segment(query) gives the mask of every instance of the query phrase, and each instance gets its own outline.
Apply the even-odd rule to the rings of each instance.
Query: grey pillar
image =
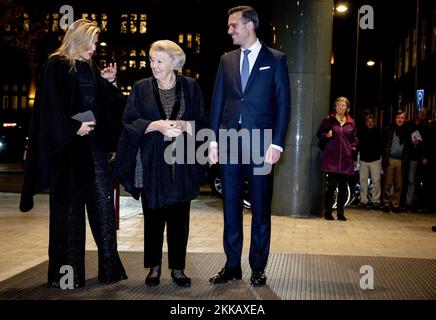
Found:
[[[287,215],[305,217],[321,215],[324,183],[320,171],[320,152],[317,146],[316,132],[323,118],[329,111],[329,102],[331,71],[330,61],[332,41],[333,15],[334,4],[332,0],[274,0],[274,13],[273,24],[275,35],[275,48],[287,54],[291,85],[291,121],[288,131],[285,149],[279,164],[275,167],[274,178],[274,191],[272,209],[272,213],[278,215]]]

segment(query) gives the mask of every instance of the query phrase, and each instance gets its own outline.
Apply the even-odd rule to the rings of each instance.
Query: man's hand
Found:
[[[281,152],[277,149],[270,146],[267,150],[265,155],[265,159],[264,162],[272,164],[274,164],[278,162],[280,158],[281,154]]]
[[[209,150],[208,154],[209,162],[210,164],[214,164],[218,163],[219,158],[218,147],[210,147]]]

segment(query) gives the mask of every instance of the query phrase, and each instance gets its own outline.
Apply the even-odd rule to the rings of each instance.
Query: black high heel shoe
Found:
[[[145,282],[148,286],[153,287],[155,287],[159,285],[160,284],[161,266],[157,266],[157,267],[150,268],[150,270],[145,280]],[[157,275],[157,276],[155,275],[156,273]]]
[[[171,277],[176,284],[181,287],[190,287],[191,285],[191,279],[184,274],[183,270],[180,270],[180,272],[176,277],[174,269],[171,272]],[[177,271],[179,271],[178,269]]]

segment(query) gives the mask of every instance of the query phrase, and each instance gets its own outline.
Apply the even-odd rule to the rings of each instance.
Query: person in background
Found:
[[[153,76],[136,82],[129,96],[123,118],[124,126],[119,143],[114,169],[114,176],[136,200],[141,197],[144,216],[144,267],[150,269],[145,281],[146,285],[152,287],[159,286],[162,266],[162,250],[165,226],[167,231],[168,255],[168,266],[173,280],[178,286],[187,287],[191,285],[191,279],[184,272],[186,264],[186,253],[189,233],[190,207],[191,201],[198,195],[200,187],[204,180],[204,167],[196,162],[190,164],[184,157],[182,161],[173,162],[173,152],[165,153],[173,142],[176,146],[175,152],[185,155],[196,154],[196,150],[188,149],[187,139],[195,139],[195,132],[207,127],[208,121],[201,89],[195,80],[178,74],[184,65],[186,57],[179,45],[169,40],[159,40],[152,44],[149,52],[150,64]]]
[[[375,209],[380,209],[381,187],[381,159],[383,147],[382,140],[382,132],[376,128],[375,123],[374,116],[368,115],[365,119],[365,125],[359,133],[359,139],[358,150],[360,153],[360,167],[359,171],[360,185],[360,200],[359,207],[364,208],[368,208],[368,179],[370,178],[372,182],[372,203]]]
[[[412,120],[408,121],[404,124],[411,143],[408,158],[405,169],[405,175],[403,183],[408,188],[403,188],[403,196],[402,203],[406,202],[406,209],[410,211],[417,211],[418,203],[416,203],[417,199],[417,190],[416,186],[418,181],[417,180],[422,178],[421,174],[422,172],[423,160],[425,156],[423,143],[426,139],[427,123],[427,116],[428,112],[427,108],[422,108],[415,116]]]
[[[390,212],[391,208],[394,213],[400,213],[401,211],[400,205],[401,199],[401,194],[403,186],[403,174],[404,164],[407,163],[409,149],[410,147],[410,138],[404,125],[406,117],[406,112],[402,110],[398,110],[395,117],[395,121],[393,125],[387,128],[384,134],[384,150],[382,162],[384,173],[383,209],[386,213]]]
[[[334,110],[332,114],[324,118],[317,133],[318,139],[321,140],[329,139],[322,152],[321,165],[321,171],[326,174],[327,181],[327,185],[325,197],[325,208],[324,217],[328,220],[334,220],[332,213],[332,208],[334,201],[334,195],[336,188],[338,188],[337,205],[337,219],[343,221],[347,220],[344,214],[344,206],[346,201],[347,183],[350,176],[354,174],[354,156],[358,142],[356,125],[354,121],[349,115],[350,105],[349,100],[345,97],[338,97],[334,103]]]
[[[67,31],[59,48],[48,58],[39,80],[31,122],[29,148],[27,152],[20,208],[25,213],[33,208],[33,195],[47,188],[50,192],[49,248],[48,287],[60,287],[60,279],[65,272],[60,267],[69,266],[73,268],[75,288],[85,286],[85,241],[86,229],[85,206],[91,230],[98,248],[99,265],[98,278],[100,282],[107,283],[128,279],[117,250],[113,192],[109,169],[109,154],[115,151],[122,125],[121,118],[126,99],[116,87],[116,63],[100,71],[92,59],[95,53],[100,31],[96,23],[85,19],[81,19],[74,22]],[[92,113],[92,117],[87,118],[83,117],[84,112]]]

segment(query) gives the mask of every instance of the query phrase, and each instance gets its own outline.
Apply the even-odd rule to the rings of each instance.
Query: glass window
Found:
[[[3,109],[8,109],[9,105],[9,96],[3,96],[3,102],[2,106],[3,104]]]
[[[59,30],[59,14],[57,13],[53,13],[52,18],[53,16],[52,25],[52,32],[58,32]]]
[[[196,34],[195,37],[196,49],[195,51],[198,55],[200,52],[200,34]]]
[[[146,33],[147,31],[147,15],[145,14],[141,14],[140,17],[140,31],[138,31],[142,34]]]
[[[29,31],[30,29],[29,19],[29,15],[26,13],[24,13],[23,16],[24,20],[23,21],[23,28],[25,31]]]
[[[137,32],[137,14],[131,14],[130,17],[130,31],[132,34]]]
[[[146,68],[146,61],[142,60],[144,61],[140,61],[140,66],[139,64],[140,68]]]
[[[128,23],[127,25],[128,15],[126,14],[122,14],[121,17],[121,29],[120,31],[123,35],[123,33],[127,33],[128,28],[127,30]]]
[[[187,35],[187,48],[192,48],[192,35],[193,34],[189,33]]]
[[[179,33],[178,38],[178,42],[179,44],[183,44],[184,40],[184,34],[183,33]]]
[[[88,13],[82,13],[82,17],[83,19],[87,19],[88,17]]]
[[[101,24],[100,29],[101,27],[102,32],[106,32],[107,30],[107,22],[108,24],[107,18],[107,14],[103,13],[101,16]]]

